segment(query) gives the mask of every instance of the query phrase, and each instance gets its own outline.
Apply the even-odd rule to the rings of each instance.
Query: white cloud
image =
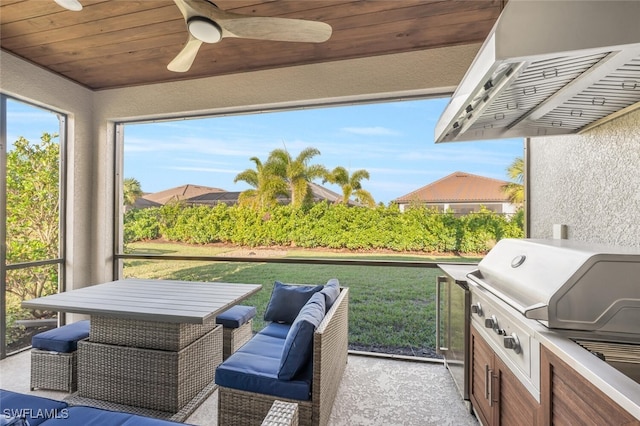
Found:
[[[342,128],[342,131],[349,133],[361,135],[376,136],[386,136],[399,135],[400,133],[391,129],[383,127],[378,126],[374,127],[350,127]]]
[[[153,138],[127,137],[124,148],[126,153],[141,152],[174,152],[212,155],[218,157],[246,157],[257,156],[259,157],[268,155],[268,150],[257,148],[263,145],[252,140],[222,140],[213,138],[193,137],[174,137],[163,141],[161,137]]]

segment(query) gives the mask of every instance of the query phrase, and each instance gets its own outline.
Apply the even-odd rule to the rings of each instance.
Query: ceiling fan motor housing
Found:
[[[189,19],[187,24],[189,32],[192,36],[201,41],[207,43],[218,43],[222,38],[222,30],[220,26],[210,19],[200,16],[196,16]]]

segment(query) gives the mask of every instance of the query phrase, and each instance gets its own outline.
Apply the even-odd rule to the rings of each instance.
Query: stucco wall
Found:
[[[600,243],[640,247],[640,111],[637,110],[580,135],[531,139],[529,150],[529,184],[530,232],[532,238],[551,238],[553,224],[567,224],[568,239]]]

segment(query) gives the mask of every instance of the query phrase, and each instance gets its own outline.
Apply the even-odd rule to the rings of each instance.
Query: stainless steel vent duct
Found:
[[[435,142],[441,142],[569,134],[583,131],[617,115],[640,107],[640,1],[540,1],[510,0],[458,87],[436,126]]]

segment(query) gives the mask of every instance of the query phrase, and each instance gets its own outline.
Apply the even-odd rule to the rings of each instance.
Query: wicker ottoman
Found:
[[[87,338],[89,334],[89,321],[85,320],[37,334],[32,339],[31,362],[31,373],[30,386],[31,390],[38,389],[45,389],[72,392],[76,390],[77,384],[77,357],[76,353],[78,341]]]
[[[176,351],[140,348],[99,343],[84,340],[78,343],[78,396],[121,404],[174,413],[178,412],[202,390],[214,380],[215,370],[222,360],[222,327],[218,325],[206,334],[182,349]]]
[[[253,334],[252,329],[252,320],[256,314],[256,308],[252,306],[236,305],[216,317],[216,322],[223,326],[223,359],[226,359],[238,349],[251,339]]]

